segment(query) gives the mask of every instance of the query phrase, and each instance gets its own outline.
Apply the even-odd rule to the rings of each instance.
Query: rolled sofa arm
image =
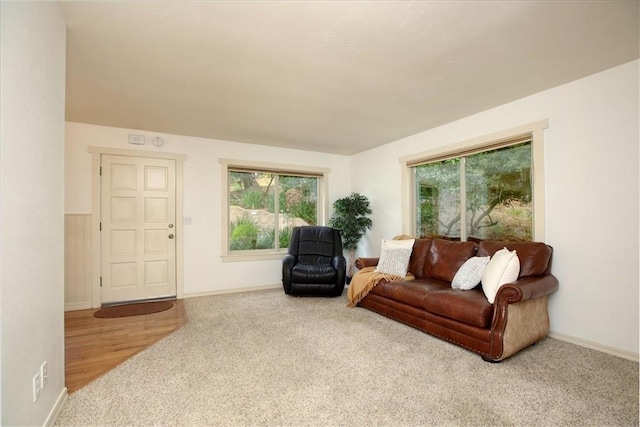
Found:
[[[357,258],[355,261],[355,266],[360,270],[366,267],[375,266],[377,266],[379,260],[379,256],[375,258]]]
[[[553,275],[549,275],[528,277],[520,279],[515,282],[501,286],[497,292],[495,301],[497,305],[504,304],[512,304],[521,301],[540,297],[551,293],[558,289],[558,281]]]

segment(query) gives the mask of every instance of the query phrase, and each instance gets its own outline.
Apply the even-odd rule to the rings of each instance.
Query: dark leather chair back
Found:
[[[298,262],[302,264],[310,264],[315,265],[319,264],[330,265],[333,257],[343,255],[341,238],[339,230],[328,227],[320,226],[311,226],[307,227],[296,227],[292,232],[289,249],[289,253],[298,256]]]

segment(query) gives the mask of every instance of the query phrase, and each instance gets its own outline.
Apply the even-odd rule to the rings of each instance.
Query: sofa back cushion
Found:
[[[495,241],[480,241],[477,256],[493,256],[494,253],[505,247],[511,251],[515,250],[520,262],[520,269],[519,278],[546,274],[550,273],[552,253],[552,247],[540,242],[517,242]]]
[[[424,277],[424,268],[432,240],[430,239],[416,239],[413,248],[409,263],[409,267],[408,271],[412,274],[418,279]]]
[[[443,280],[451,282],[457,271],[464,263],[469,258],[476,255],[477,245],[473,242],[450,241],[441,239],[433,239],[429,248],[425,262],[422,276]]]

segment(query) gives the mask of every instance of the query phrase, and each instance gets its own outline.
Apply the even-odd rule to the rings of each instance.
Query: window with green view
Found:
[[[288,248],[291,231],[295,226],[314,225],[318,224],[318,198],[320,178],[315,176],[308,176],[257,170],[253,171],[228,169],[229,210],[228,214],[229,252],[268,250],[275,251]]]
[[[440,237],[465,240],[478,240],[493,239],[519,241],[529,241],[533,239],[533,219],[531,165],[532,165],[531,140],[517,144],[413,166],[415,189],[415,234],[422,237]]]

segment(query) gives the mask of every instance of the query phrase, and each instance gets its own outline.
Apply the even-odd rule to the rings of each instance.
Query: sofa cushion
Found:
[[[544,243],[538,242],[517,242],[495,241],[480,241],[477,256],[493,256],[494,253],[505,247],[510,250],[516,250],[520,263],[520,267],[519,278],[546,274],[550,273],[550,263],[552,255],[552,248]]]
[[[383,281],[373,288],[370,293],[385,297],[395,301],[416,307],[421,309],[424,308],[425,297],[429,292],[446,289],[450,287],[449,283],[444,281],[433,279],[418,279],[410,281],[399,281],[389,282]]]
[[[482,328],[490,328],[493,316],[493,305],[489,304],[484,294],[479,288],[467,291],[448,288],[450,289],[436,290],[428,293],[424,301],[424,309],[430,313],[438,315],[454,320]]]
[[[416,239],[413,248],[409,264],[409,272],[413,274],[416,279],[424,278],[424,268],[432,240],[430,239]]]
[[[335,284],[337,273],[335,269],[330,265],[324,265],[320,264],[316,265],[304,264],[297,264],[292,268],[291,275],[291,283],[297,283],[308,284],[312,283],[329,284]]]
[[[477,246],[474,242],[451,241],[440,239],[433,239],[431,243],[425,264],[423,276],[443,280],[451,283],[456,273],[466,260],[475,255]]]

